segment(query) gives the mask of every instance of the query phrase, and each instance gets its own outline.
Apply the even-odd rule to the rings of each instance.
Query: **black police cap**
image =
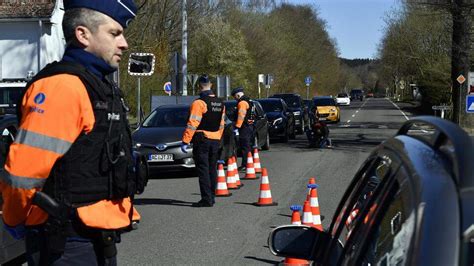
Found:
[[[234,88],[231,92],[232,97],[233,96],[238,93],[241,92],[245,91],[244,90],[243,87],[236,87],[238,88]]]
[[[75,8],[85,8],[94,10],[102,13],[112,18],[120,24],[124,28],[126,28],[131,20],[136,17],[137,8],[133,0],[64,0],[64,9],[67,10]]]

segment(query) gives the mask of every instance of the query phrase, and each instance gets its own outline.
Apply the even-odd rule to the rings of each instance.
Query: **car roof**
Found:
[[[315,99],[334,99],[330,96],[317,96],[313,97],[313,101]]]
[[[297,96],[301,97],[299,94],[295,93],[277,93],[279,94],[274,94],[271,96],[269,97],[278,96]]]
[[[163,109],[176,109],[189,108],[190,106],[190,104],[168,104],[166,105],[162,105],[155,108],[154,110]]]
[[[261,99],[256,99],[256,101],[277,101],[279,102],[284,101],[280,98],[259,98]]]

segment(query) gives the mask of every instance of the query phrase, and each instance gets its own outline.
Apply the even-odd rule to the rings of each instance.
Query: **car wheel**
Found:
[[[270,138],[268,133],[267,132],[265,144],[262,146],[262,150],[269,150],[270,148]]]

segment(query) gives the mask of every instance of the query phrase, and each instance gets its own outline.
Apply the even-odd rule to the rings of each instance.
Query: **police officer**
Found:
[[[238,103],[237,106],[237,119],[235,125],[234,134],[239,137],[239,144],[241,152],[242,161],[240,166],[238,171],[242,171],[246,169],[247,153],[251,151],[251,143],[253,139],[254,133],[254,116],[255,114],[253,104],[249,97],[244,95],[244,90],[242,87],[238,87],[232,90],[231,94]]]
[[[134,167],[131,152],[131,136],[126,114],[128,110],[120,90],[107,76],[117,70],[123,51],[129,48],[122,31],[134,17],[137,10],[132,0],[69,0],[64,2],[63,30],[67,46],[62,60],[48,65],[29,82],[19,105],[19,130],[15,141],[11,146],[4,168],[0,174],[0,191],[3,196],[3,221],[8,232],[18,240],[26,235],[26,251],[29,265],[116,265],[116,245],[120,240],[120,233],[129,230],[134,221],[139,219],[130,198],[135,193],[134,178]],[[40,195],[43,200],[36,200]]]
[[[211,88],[212,84],[207,75],[201,75],[198,80],[200,89],[200,98],[196,99],[191,105],[190,110],[190,114],[185,131],[183,135],[181,148],[182,152],[187,153],[191,142],[193,145],[193,157],[198,173],[201,198],[199,202],[193,203],[192,207],[212,207],[215,202],[215,193],[217,178],[217,160],[219,145],[223,132],[225,123],[224,121],[225,109],[223,101],[215,96]]]

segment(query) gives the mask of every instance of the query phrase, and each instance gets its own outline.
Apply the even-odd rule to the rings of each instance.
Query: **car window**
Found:
[[[283,106],[282,106],[281,102],[277,101],[271,101],[261,100],[259,102],[263,108],[264,111],[267,112],[280,112],[283,110]]]
[[[259,117],[263,117],[265,114],[265,113],[262,108],[261,104],[257,101],[254,101],[255,105],[256,108],[255,108],[257,116]]]
[[[271,98],[282,98],[288,106],[289,107],[301,107],[301,99],[299,96],[293,95],[273,95],[275,96],[271,96]]]
[[[317,98],[313,100],[314,105],[317,106],[335,106],[336,104],[334,100],[335,99],[329,98]]]
[[[357,182],[350,191],[349,194],[344,197],[346,201],[343,206],[339,206],[340,211],[336,218],[334,223],[331,227],[333,235],[338,236],[340,242],[345,246],[346,242],[349,238],[357,222],[355,221],[360,218],[361,213],[367,208],[369,203],[372,202],[372,196],[379,185],[389,173],[391,163],[389,158],[378,158],[373,161],[371,166],[358,174],[360,177]]]
[[[404,167],[400,167],[393,179],[393,182],[381,196],[381,200],[374,202],[369,211],[364,217],[360,217],[366,225],[365,231],[361,226],[358,232],[354,232],[351,243],[352,247],[346,247],[347,252],[345,263],[362,265],[408,265],[407,259],[415,231],[416,217],[415,207],[412,186],[409,182],[408,174]],[[360,245],[359,249],[353,245]]]
[[[189,108],[169,108],[157,109],[152,112],[142,124],[143,127],[185,127],[189,116]]]

